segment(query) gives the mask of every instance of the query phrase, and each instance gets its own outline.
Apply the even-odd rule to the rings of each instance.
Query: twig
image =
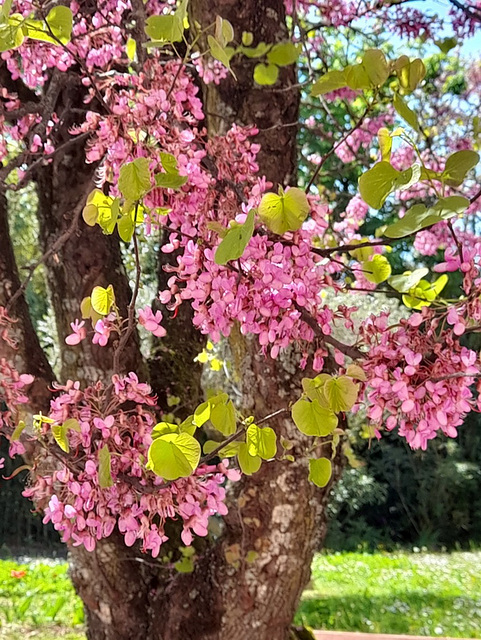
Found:
[[[135,305],[138,295],[140,287],[141,268],[140,259],[137,236],[135,232],[135,225],[137,220],[138,208],[138,202],[135,211],[133,242],[136,270],[136,275],[134,288],[128,308],[128,322],[127,327],[121,338],[117,347],[114,353],[113,362],[113,374],[120,373],[120,357],[134,331],[135,323]]]

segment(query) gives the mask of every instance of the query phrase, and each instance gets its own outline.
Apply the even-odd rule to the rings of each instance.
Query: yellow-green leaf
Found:
[[[110,285],[106,288],[99,286],[94,287],[91,296],[91,305],[94,310],[99,314],[103,316],[107,315],[110,311],[115,301],[115,297],[113,287],[114,286]]]
[[[392,146],[392,138],[390,133],[387,128],[384,127],[378,130],[378,138],[382,161],[388,162],[390,161]]]
[[[118,184],[119,189],[125,199],[134,202],[141,198],[151,187],[151,174],[149,166],[149,160],[146,158],[137,158],[137,159],[122,166],[120,169]]]
[[[311,436],[327,436],[338,426],[338,418],[332,410],[322,407],[316,399],[310,401],[304,398],[300,398],[292,407],[292,417],[294,422],[299,430],[306,435]]]
[[[314,484],[319,487],[325,487],[328,483],[331,477],[332,473],[332,464],[330,460],[326,458],[321,458],[317,459],[309,459],[309,480]]]
[[[72,11],[68,7],[61,5],[57,5],[50,10],[46,18],[46,21],[52,33],[62,44],[66,44],[70,41],[73,25],[73,18]]]
[[[24,421],[20,420],[18,424],[10,437],[10,441],[13,442],[17,441],[20,437],[26,427],[26,425]]]
[[[200,459],[201,448],[199,442],[192,436],[187,433],[167,433],[155,439],[149,447],[147,468],[153,471],[156,475],[160,476],[166,480],[173,480],[183,477],[189,477],[197,467]]]
[[[262,85],[271,85],[275,84],[278,78],[279,74],[279,68],[277,65],[271,64],[258,63],[254,69],[254,79],[257,84]]]
[[[98,474],[99,486],[102,488],[107,488],[113,486],[113,481],[111,473],[111,455],[108,447],[105,445],[99,449],[98,454]]]
[[[337,378],[332,377],[325,383],[325,393],[330,405],[332,411],[336,413],[350,410],[357,400],[359,390],[359,386],[354,383],[352,379],[346,376],[341,376]]]
[[[312,88],[311,93],[314,97],[326,94],[341,88],[344,88],[347,84],[346,76],[344,71],[335,70],[331,70],[319,78],[314,84]]]
[[[126,44],[126,50],[127,56],[130,61],[134,61],[136,57],[136,42],[133,38],[129,37]]]
[[[286,193],[282,192],[278,195],[273,193],[267,193],[262,198],[258,209],[259,215],[263,223],[273,232],[281,235],[288,231],[294,231],[299,229],[309,214],[310,208],[306,194],[300,188],[291,188]]]
[[[351,378],[356,379],[362,381],[366,381],[367,379],[366,375],[363,370],[359,365],[351,364],[347,366],[346,373],[345,375]]]
[[[413,176],[413,168],[403,171],[398,171],[387,162],[381,161],[376,164],[359,178],[359,190],[362,198],[368,205],[376,209],[380,209],[390,193],[406,185],[411,183]]]
[[[258,455],[253,456],[249,453],[248,446],[244,443],[240,443],[238,455],[237,455],[240,468],[243,473],[247,475],[251,475],[259,470],[262,463],[262,459]]]
[[[402,119],[414,129],[419,132],[420,128],[417,116],[415,112],[410,108],[399,94],[395,93],[393,100],[394,107],[397,112]]]
[[[277,448],[276,439],[276,435],[273,429],[269,427],[262,428],[257,426],[256,424],[251,424],[248,428],[246,434],[246,442],[250,456],[258,456],[264,460],[268,460],[275,457]]]
[[[362,263],[362,270],[365,277],[368,281],[378,284],[388,279],[392,272],[391,265],[385,256],[380,254],[375,254],[368,260]]]
[[[384,54],[381,50],[375,49],[369,49],[364,54],[362,64],[372,84],[376,86],[383,85],[389,76],[390,74],[389,67]]]
[[[287,66],[295,63],[299,56],[301,48],[299,44],[295,44],[289,41],[289,42],[278,43],[274,45],[267,55],[269,63],[281,66]]]
[[[247,245],[253,234],[254,228],[255,210],[251,209],[244,224],[240,225],[236,224],[230,229],[229,229],[216,250],[214,260],[216,264],[223,265],[232,260],[236,260],[242,256]]]
[[[70,449],[67,434],[67,430],[64,425],[52,425],[51,430],[54,438],[58,445],[64,452],[69,453]]]
[[[479,160],[479,154],[471,150],[462,150],[451,154],[446,161],[445,168],[441,176],[442,181],[449,186],[460,186],[465,179],[468,172],[478,164]]]
[[[388,280],[389,285],[402,294],[407,292],[418,284],[422,278],[429,273],[429,268],[420,268],[413,271],[405,271],[403,274],[391,276]]]

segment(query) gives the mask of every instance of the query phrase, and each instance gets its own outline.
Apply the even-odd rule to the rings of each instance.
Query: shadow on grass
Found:
[[[337,597],[324,597],[316,591],[305,592],[296,615],[296,622],[317,629],[415,635],[424,635],[472,638],[481,638],[481,600],[475,600],[466,596],[448,597],[421,591],[399,592],[388,597],[370,597],[368,593],[361,593],[355,596]]]

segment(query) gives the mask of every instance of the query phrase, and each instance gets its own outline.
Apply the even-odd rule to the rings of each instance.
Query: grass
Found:
[[[83,630],[83,609],[81,601],[76,595],[67,574],[67,566],[64,562],[60,563],[51,561],[32,561],[27,564],[20,564],[3,559],[0,563],[0,639],[5,640],[22,640],[26,638],[37,640],[85,640]]]
[[[297,616],[297,622],[319,629],[419,635],[481,638],[481,553],[429,554],[409,554],[405,553],[368,555],[355,553],[317,556],[313,562],[311,583],[305,592]]]
[[[481,637],[481,552],[444,554],[352,554],[318,555],[313,562],[311,583],[305,592],[296,619],[297,623],[320,629],[422,635],[462,637]],[[68,577],[66,564],[52,561],[34,561],[21,565],[11,561],[0,561],[0,640],[84,640],[82,604],[75,594]]]

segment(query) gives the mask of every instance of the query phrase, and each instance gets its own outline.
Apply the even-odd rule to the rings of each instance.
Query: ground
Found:
[[[450,554],[410,553],[343,554],[319,555],[314,560],[312,578],[299,609],[297,621],[313,628],[322,629],[401,634],[481,638],[481,552],[464,553],[459,552]],[[83,615],[81,602],[75,595],[67,574],[67,565],[61,561],[33,560],[22,564],[11,561],[0,561],[0,639],[5,640],[85,640],[82,627]]]

